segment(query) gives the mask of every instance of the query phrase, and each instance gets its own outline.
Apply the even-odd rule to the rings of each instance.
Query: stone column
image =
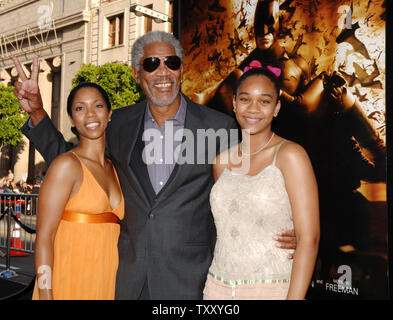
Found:
[[[0,84],[1,84],[7,87],[11,81],[11,77],[8,71],[7,73],[7,70],[3,69],[2,69],[0,71]]]
[[[48,115],[51,116],[52,108],[52,85],[53,87],[52,78],[52,72],[50,64],[44,59],[40,59],[40,64],[39,77],[38,82],[43,103],[44,108]],[[42,172],[47,170],[47,166],[45,161],[39,152],[35,150],[34,162],[35,168],[35,176],[41,176]]]
[[[60,116],[61,82],[61,56],[57,56],[49,61],[51,66],[52,72],[52,104],[51,117],[52,121],[55,126],[55,127],[59,129],[60,121]]]
[[[53,58],[51,63],[53,71],[58,72],[60,71],[61,66],[62,62],[61,60],[61,56],[56,56],[58,57]]]
[[[40,59],[40,64],[39,77],[38,82],[40,90],[44,108],[48,115],[51,115],[52,103],[52,70],[50,65],[46,60],[42,59],[41,61]]]

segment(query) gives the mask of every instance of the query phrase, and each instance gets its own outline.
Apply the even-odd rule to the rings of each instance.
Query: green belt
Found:
[[[267,284],[284,283],[288,283],[291,281],[288,279],[273,279],[253,280],[228,280],[214,274],[209,271],[208,274],[214,278],[214,279],[218,280],[223,283],[232,286],[232,299],[235,299],[235,286],[237,285],[252,284]]]

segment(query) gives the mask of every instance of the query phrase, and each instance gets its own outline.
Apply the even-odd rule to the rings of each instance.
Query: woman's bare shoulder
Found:
[[[75,155],[71,152],[68,152],[61,154],[54,159],[49,168],[47,174],[56,174],[56,176],[60,176],[64,177],[73,175],[78,174],[81,172],[81,166],[80,162]]]
[[[285,143],[283,143],[277,155],[277,160],[276,164],[281,170],[284,174],[290,174],[298,172],[298,173],[303,172],[309,172],[313,171],[310,159],[304,147],[299,144],[289,140],[285,140]]]
[[[290,159],[295,160],[301,158],[308,158],[308,156],[306,150],[299,144],[295,142],[289,140],[283,139],[284,143],[281,146],[279,152],[279,156],[281,159],[292,160]]]

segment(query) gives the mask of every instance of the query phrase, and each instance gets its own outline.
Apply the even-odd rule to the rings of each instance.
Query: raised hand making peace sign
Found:
[[[43,104],[38,84],[39,64],[37,58],[34,58],[33,61],[32,70],[30,79],[28,79],[18,59],[13,57],[13,60],[19,76],[22,82],[15,82],[14,84],[15,88],[14,93],[18,99],[23,109],[30,115],[33,125],[37,125],[44,117],[46,113],[43,107]]]

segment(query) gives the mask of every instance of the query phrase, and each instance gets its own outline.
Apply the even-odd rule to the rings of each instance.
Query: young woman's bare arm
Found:
[[[278,158],[277,164],[280,168],[284,176],[287,190],[291,205],[297,245],[295,250],[290,284],[287,299],[304,299],[308,289],[312,276],[318,251],[320,233],[319,212],[318,192],[317,185],[312,166],[307,154],[302,147],[294,143],[286,143],[281,149]]]
[[[35,246],[35,268],[40,299],[53,299],[52,288],[52,280],[54,243],[55,237],[66,203],[75,193],[80,184],[81,178],[81,171],[80,164],[69,154],[63,154],[55,159],[48,170],[43,183],[40,189],[38,200],[37,231]]]

